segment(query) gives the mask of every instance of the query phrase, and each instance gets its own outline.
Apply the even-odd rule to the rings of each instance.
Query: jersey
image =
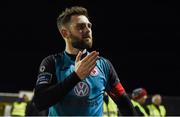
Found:
[[[49,56],[43,60],[40,66],[39,71],[38,79],[36,85],[36,91],[41,93],[38,94],[40,94],[46,92],[46,96],[40,99],[48,100],[45,102],[48,104],[41,104],[49,107],[49,116],[85,116],[102,116],[103,112],[103,95],[105,91],[110,92],[108,93],[113,93],[116,85],[120,83],[117,75],[111,63],[106,59],[100,56],[96,62],[96,67],[91,71],[90,75],[85,78],[84,80],[80,80],[76,74],[74,70],[75,68],[75,57],[73,60],[73,56],[65,52],[62,52],[64,53]],[[119,89],[121,93],[125,92],[123,87],[120,87]],[[88,54],[90,53],[85,53]],[[50,99],[45,99],[48,98]]]

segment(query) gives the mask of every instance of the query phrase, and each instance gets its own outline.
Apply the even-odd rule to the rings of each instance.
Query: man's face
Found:
[[[89,21],[87,17],[83,15],[75,15],[71,17],[71,22],[69,28],[69,38],[71,43],[74,48],[81,49],[90,49],[92,46],[92,32],[91,27],[92,25]]]
[[[153,97],[154,99],[154,101],[153,101],[155,105],[160,105],[162,100],[161,101],[161,96],[157,95]]]
[[[143,96],[143,97],[137,100],[142,106],[146,101],[147,97],[147,96]]]

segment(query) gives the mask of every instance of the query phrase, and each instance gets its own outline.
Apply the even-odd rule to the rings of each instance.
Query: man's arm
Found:
[[[131,102],[129,97],[126,93],[125,90],[119,80],[119,78],[113,66],[110,62],[109,60],[108,62],[110,66],[110,71],[109,78],[110,76],[109,80],[107,92],[117,105],[121,114],[127,116],[137,115],[136,111]]]
[[[76,73],[74,72],[63,81],[64,82],[57,83],[57,79],[55,73],[55,60],[54,56],[49,56],[43,60],[40,66],[39,71],[38,80],[37,80],[35,88],[34,101],[38,109],[41,110],[47,109],[49,107],[55,104],[62,99],[80,80]]]
[[[120,112],[123,116],[128,116],[137,115],[137,113],[130,100],[127,94],[125,93],[121,94],[123,95],[117,97],[115,96],[110,94],[110,96],[114,101],[117,105]]]

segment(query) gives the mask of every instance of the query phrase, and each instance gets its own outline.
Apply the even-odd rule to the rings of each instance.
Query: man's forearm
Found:
[[[63,82],[55,84],[56,85],[48,86],[36,86],[34,98],[34,101],[38,109],[41,110],[47,109],[49,107],[55,104],[63,98],[80,80],[75,72],[74,71],[71,75],[66,78]]]
[[[137,114],[137,113],[130,100],[130,99],[126,93],[122,94],[122,95],[118,100],[117,98],[117,102],[116,102],[121,114],[125,116],[136,116]]]

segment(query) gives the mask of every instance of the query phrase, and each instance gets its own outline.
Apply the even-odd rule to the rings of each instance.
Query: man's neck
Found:
[[[70,54],[75,55],[77,55],[80,50],[75,48],[66,46],[65,51]]]
[[[68,52],[65,50],[65,52],[71,59],[71,60],[75,61],[76,57],[77,54],[73,54]],[[83,55],[80,57],[83,58],[87,55],[87,52],[85,48],[83,51]]]
[[[66,47],[65,51],[69,54],[73,55],[77,55],[80,50],[81,52],[82,50],[83,54],[87,52],[87,50],[85,49],[83,50],[74,48],[70,48]]]

